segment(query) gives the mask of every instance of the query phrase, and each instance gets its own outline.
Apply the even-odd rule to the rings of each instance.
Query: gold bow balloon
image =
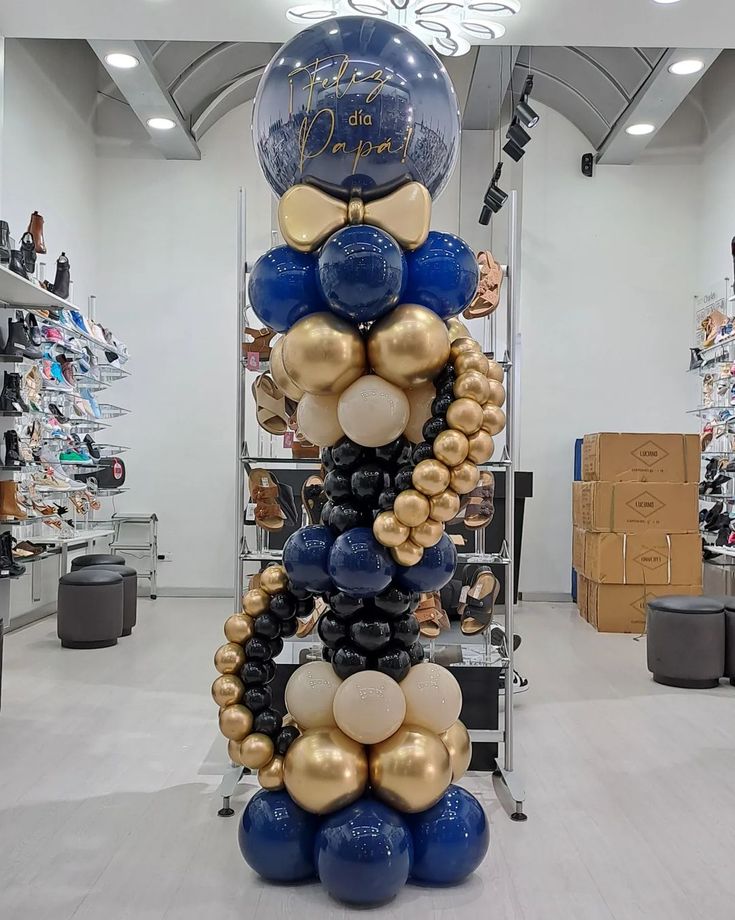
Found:
[[[348,224],[368,224],[386,231],[405,249],[414,250],[423,244],[428,236],[431,214],[431,198],[426,188],[414,180],[383,198],[364,204],[360,198],[354,197],[347,202],[337,199],[310,185],[298,184],[287,190],[279,201],[278,215],[281,234],[288,245],[302,252],[312,252],[333,233]]]

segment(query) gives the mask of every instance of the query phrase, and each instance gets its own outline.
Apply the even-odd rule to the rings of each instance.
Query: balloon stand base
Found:
[[[524,811],[525,789],[522,781],[517,772],[508,770],[497,764],[493,776],[493,785],[499,801],[513,822],[525,822],[528,817]]]
[[[223,803],[222,807],[218,812],[218,816],[223,817],[230,817],[234,815],[234,810],[230,806],[230,797],[226,795],[223,799]]]
[[[217,815],[221,817],[231,817],[235,814],[234,810],[231,806],[231,798],[235,793],[240,782],[243,777],[252,773],[249,769],[239,765],[231,764],[224,774],[217,790],[217,794],[222,800],[222,807],[217,811]]]

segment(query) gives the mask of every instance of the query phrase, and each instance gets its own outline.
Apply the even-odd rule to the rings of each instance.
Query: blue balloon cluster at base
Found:
[[[286,792],[259,791],[248,803],[240,821],[238,837],[242,855],[247,864],[265,880],[282,883],[294,883],[318,877],[330,894],[339,900],[357,906],[373,906],[393,899],[409,878],[424,884],[447,885],[458,884],[481,865],[489,847],[489,825],[483,808],[472,794],[452,784],[435,806],[419,814],[403,815],[369,796],[327,817],[314,816],[297,806]]]

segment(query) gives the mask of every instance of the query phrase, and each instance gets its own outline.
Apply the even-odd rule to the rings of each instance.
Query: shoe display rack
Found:
[[[262,326],[247,302],[248,269],[245,257],[246,245],[245,193],[241,189],[238,212],[238,324],[237,359],[239,371],[237,395],[235,565],[233,599],[237,611],[249,577],[268,563],[280,561],[282,538],[256,526],[249,500],[248,471],[255,467],[265,468],[288,481],[313,474],[321,469],[321,460],[295,458],[289,451],[293,435],[272,436],[258,426],[252,384],[258,374],[269,369],[265,363],[258,365],[253,355],[243,356],[242,349],[246,328]],[[467,564],[503,567],[505,579],[505,603],[501,621],[507,638],[514,635],[515,572],[513,561],[515,492],[515,434],[519,413],[517,400],[519,369],[514,360],[519,291],[516,275],[520,243],[519,207],[516,193],[512,193],[507,206],[495,221],[507,216],[508,264],[505,268],[505,305],[483,321],[482,343],[485,354],[498,360],[505,368],[506,406],[505,445],[498,458],[480,468],[500,472],[505,475],[504,538],[495,552],[485,548],[485,528],[474,530],[474,547],[458,548],[458,569]],[[441,640],[427,641],[428,659],[440,661],[449,653],[449,659],[466,666],[496,669],[505,688],[499,728],[470,730],[473,742],[502,746],[502,755],[495,758],[493,775],[499,797],[514,820],[524,820],[524,788],[514,763],[514,642],[507,641],[499,648],[491,644],[489,628],[480,644],[442,645]],[[287,641],[282,660],[297,661],[299,647],[310,657],[321,658],[320,649],[309,649],[309,644],[295,638]],[[219,793],[228,800],[244,770],[236,767],[224,777]],[[505,327],[499,335],[499,315],[505,313]],[[476,700],[472,705],[485,706],[485,700]],[[274,232],[273,246],[281,242]],[[295,529],[307,521],[294,522]]]

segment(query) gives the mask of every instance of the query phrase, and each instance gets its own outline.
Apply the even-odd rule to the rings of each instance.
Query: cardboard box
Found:
[[[587,593],[588,595],[587,579],[578,573],[577,590],[577,604],[581,618],[588,620],[587,609]]]
[[[573,482],[573,524],[589,531],[627,533],[635,533],[648,530],[656,530],[668,533],[697,533],[699,528],[698,521],[698,484],[622,482]]]
[[[598,583],[610,584],[675,585],[702,585],[701,539],[699,534],[668,534],[658,531],[647,531],[639,533],[602,533],[587,531],[575,526],[573,537],[573,567],[586,578]]]
[[[692,434],[663,434],[600,433],[584,435],[582,454],[582,479],[586,481],[623,481],[685,483],[697,483],[700,477],[700,447],[698,435]]]
[[[646,605],[653,598],[670,595],[684,595],[697,596],[702,594],[701,585],[680,586],[657,586],[600,584],[586,580],[586,620],[600,632],[644,634],[646,625]]]

